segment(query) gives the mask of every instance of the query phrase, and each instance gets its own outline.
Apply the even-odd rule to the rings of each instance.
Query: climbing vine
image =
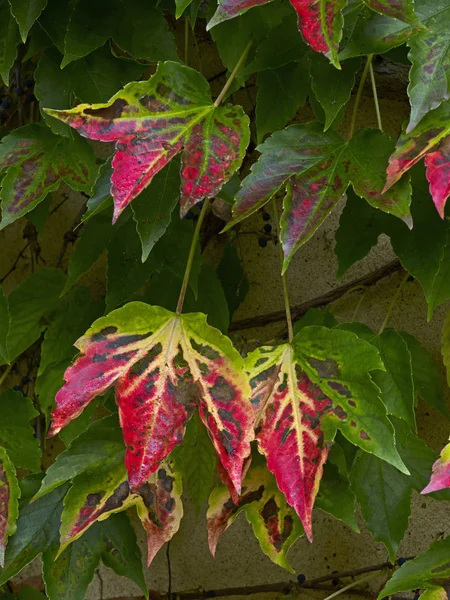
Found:
[[[22,232],[27,244],[0,277],[0,507],[0,587],[5,585],[39,555],[48,598],[83,598],[100,561],[148,593],[132,521],[140,521],[147,535],[147,565],[180,528],[185,497],[199,510],[208,501],[206,524],[211,553],[239,513],[244,511],[263,552],[275,563],[294,573],[286,553],[302,535],[313,541],[313,509],[319,508],[358,532],[357,508],[375,540],[385,543],[391,573],[379,599],[412,589],[445,600],[450,583],[449,538],[439,540],[415,560],[399,560],[398,549],[407,529],[413,490],[450,502],[450,445],[438,457],[419,436],[415,413],[419,398],[450,419],[437,365],[413,335],[389,327],[391,312],[409,278],[419,281],[428,304],[428,317],[450,297],[448,198],[450,194],[450,0],[253,0],[167,0],[0,0],[0,135],[1,227]],[[341,322],[325,306],[338,296],[317,303],[323,310],[293,311],[286,275],[295,253],[315,235],[331,212],[346,199],[335,238],[339,277],[368,254],[382,233],[388,236],[398,259],[392,268],[405,272],[379,331],[359,322]],[[271,287],[283,290],[287,334],[269,345],[241,344],[227,334],[246,325],[231,320],[249,290],[238,245],[241,223],[256,213],[263,217],[258,246],[279,245],[280,270],[269,273]],[[410,115],[394,139],[384,132],[377,86],[377,65],[387,63],[408,70]],[[58,240],[61,232],[45,229],[50,215],[71,205],[79,211],[53,264],[41,257],[41,242],[47,234]],[[357,126],[364,88],[370,87],[378,129]],[[90,268],[101,265],[106,253],[106,273],[100,294],[87,285]],[[10,279],[26,252],[32,257],[30,272],[15,286]],[[444,324],[442,352],[445,366],[450,369],[450,316]],[[223,65],[217,74],[205,62],[205,48]],[[213,238],[221,251],[214,261],[208,252]],[[45,438],[56,438],[56,454],[49,454]]]

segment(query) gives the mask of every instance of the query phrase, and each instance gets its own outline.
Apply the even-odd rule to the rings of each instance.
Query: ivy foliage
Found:
[[[302,535],[313,541],[313,509],[322,510],[358,532],[357,509],[375,540],[383,543],[393,563],[408,526],[413,492],[429,493],[437,501],[450,502],[450,446],[437,456],[420,436],[415,413],[420,400],[450,418],[438,364],[411,333],[389,328],[389,314],[378,332],[359,322],[339,322],[329,310],[310,310],[294,324],[287,309],[288,336],[279,343],[249,348],[228,337],[231,322],[249,290],[239,240],[239,223],[258,212],[265,221],[257,235],[259,247],[280,244],[282,277],[297,251],[315,235],[332,211],[346,199],[336,233],[337,277],[365,258],[382,233],[387,235],[406,275],[420,282],[428,307],[428,318],[450,298],[450,233],[446,205],[450,192],[450,0],[290,0],[223,0],[159,2],[151,0],[0,0],[0,168],[1,230],[22,232],[29,241],[17,260],[0,276],[0,418],[0,587],[40,555],[47,598],[82,600],[100,562],[148,592],[131,517],[134,513],[147,534],[147,565],[179,529],[187,497],[200,513],[208,501],[206,523],[211,553],[240,512],[244,512],[264,553],[276,564],[295,573],[286,553]],[[448,538],[396,571],[379,598],[420,588],[426,597],[447,600]],[[389,136],[384,131],[377,91],[378,63],[409,75],[403,86],[412,110],[402,129]],[[64,203],[79,212],[55,262],[40,256],[40,241],[62,234],[46,226]],[[361,95],[370,80],[378,128],[356,128]],[[32,269],[13,287],[10,277],[25,249],[31,251]],[[443,362],[450,371],[450,317],[443,330]],[[201,58],[210,51],[222,69],[212,74]],[[105,275],[99,290],[88,285],[92,268]],[[58,455],[50,457],[43,439],[58,436]],[[287,308],[289,304],[286,278],[282,281]],[[242,108],[242,87],[250,98]],[[214,241],[221,252],[208,252]]]

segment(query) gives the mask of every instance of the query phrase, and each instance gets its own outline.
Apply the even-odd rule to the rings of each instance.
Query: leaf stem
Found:
[[[356,123],[357,114],[360,103],[361,100],[365,82],[367,78],[373,58],[373,54],[368,54],[366,64],[362,73],[356,97],[352,115],[348,139],[351,139],[353,135]]]
[[[219,106],[229,89],[232,83],[236,77],[244,62],[251,47],[253,42],[251,40],[247,45],[240,57],[234,69],[225,84],[222,90],[214,103],[215,107]]]
[[[10,373],[12,369],[13,365],[11,364],[6,367],[6,368],[3,372],[0,377],[0,388]]]
[[[341,594],[346,592],[348,590],[362,583],[370,580],[376,577],[378,577],[381,575],[378,573],[372,573],[362,578],[354,581],[333,593],[325,598],[324,600],[331,600]]]
[[[199,238],[201,227],[205,216],[209,207],[210,202],[209,199],[205,199],[196,225],[192,240],[182,285],[176,310],[176,314],[181,314],[187,289],[192,269],[196,248]]]
[[[392,298],[387,311],[386,316],[380,329],[378,335],[382,334],[389,321],[392,312],[398,299],[400,293],[404,285],[409,277],[409,273],[407,272],[402,279],[393,297]]]
[[[285,308],[286,318],[288,329],[288,334],[289,342],[292,342],[294,336],[292,320],[289,297],[289,293],[288,288],[286,274],[284,273],[281,275]],[[277,234],[280,258],[281,267],[283,267],[284,258],[281,243],[279,240],[278,232],[279,216],[278,207],[275,198],[272,198],[272,201]]]
[[[383,129],[380,109],[377,91],[376,83],[372,60],[369,65],[370,76],[371,80],[373,94],[373,98],[375,106],[378,127],[381,132]]]

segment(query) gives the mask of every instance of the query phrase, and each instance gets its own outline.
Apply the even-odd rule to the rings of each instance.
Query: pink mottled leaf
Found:
[[[289,0],[298,15],[298,27],[304,39],[314,51],[325,54],[336,67],[340,68],[337,56],[343,28],[343,20],[342,11],[347,4],[347,0]],[[219,5],[214,15],[207,25],[208,30],[222,22],[233,18],[246,12],[251,8],[265,4],[272,0],[219,0]]]
[[[396,148],[389,160],[389,165],[387,169],[387,178],[384,191],[389,190],[394,184],[398,182],[409,169],[423,158],[425,159],[426,173],[430,186],[430,192],[439,215],[444,218],[446,202],[450,194],[450,127],[449,123],[450,113],[450,102],[446,102],[438,108],[425,116],[410,134],[402,133],[397,142]]]
[[[80,413],[94,397],[101,394],[114,385],[126,451],[125,461],[131,488],[137,490],[158,467],[161,462],[183,438],[187,422],[197,406],[202,421],[207,428],[217,454],[237,491],[240,491],[243,463],[250,450],[250,442],[253,438],[253,413],[249,402],[250,392],[247,380],[243,372],[242,359],[226,337],[206,323],[206,316],[198,313],[178,315],[161,308],[133,302],[96,321],[88,332],[76,344],[82,354],[65,373],[66,384],[57,394],[50,434],[54,435]]]
[[[123,462],[115,460],[91,471],[87,471],[74,479],[71,487],[64,500],[64,509],[61,519],[61,543],[59,555],[73,542],[79,538],[96,522],[106,519],[111,515],[135,506],[139,517],[147,534],[148,564],[149,566],[160,548],[178,531],[183,513],[181,498],[182,487],[181,475],[168,460],[162,461],[158,469],[134,492],[130,490]]]
[[[20,490],[18,484],[14,467],[7,454],[5,449],[0,446],[0,567],[4,568],[5,551],[8,539],[16,530],[16,523],[18,516],[18,500],[20,496]]]
[[[1,183],[2,218],[0,230],[30,211],[42,201],[50,192],[56,190],[63,181],[74,189],[84,191],[90,190],[95,172],[95,157],[93,151],[86,142],[78,137],[72,140],[55,135],[44,124],[31,124],[16,130],[2,139],[0,145],[0,172],[5,169],[5,175]]]
[[[421,494],[426,494],[448,488],[450,488],[450,443],[444,447],[441,453],[440,458],[434,463],[432,475],[429,484],[422,490]]]
[[[367,200],[371,205],[400,218],[411,226],[410,205],[411,190],[408,181],[404,181],[388,194],[381,194],[385,179],[385,170],[393,143],[389,137],[377,130],[362,129],[349,141],[345,141],[333,130],[323,131],[318,122],[302,125],[294,125],[275,133],[256,149],[262,154],[259,159],[252,167],[251,173],[244,179],[233,208],[233,219],[224,229],[228,229],[266,204],[275,193],[286,187],[286,193],[281,221],[281,240],[285,257],[283,269],[285,270],[297,249],[309,239],[332,211],[351,183],[356,193]]]
[[[370,8],[378,13],[389,17],[394,18],[414,26],[420,25],[420,21],[414,11],[414,0],[364,0],[365,4]]]
[[[285,555],[293,544],[304,532],[301,524],[294,510],[286,504],[284,496],[278,489],[272,476],[266,468],[259,466],[251,467],[243,482],[242,494],[235,499],[225,485],[219,486],[213,490],[210,496],[207,517],[208,538],[211,554],[215,555],[217,544],[220,536],[233,522],[240,512],[244,511],[250,523],[264,553],[275,563],[293,573],[294,572]]]
[[[370,378],[369,371],[383,368],[377,350],[368,343],[347,332],[312,326],[303,328],[295,337],[293,343],[275,347],[262,347],[250,354],[246,362],[252,389],[252,403],[256,413],[256,437],[259,450],[266,457],[268,469],[274,474],[278,486],[301,520],[307,536],[312,541],[312,512],[328,453],[329,444],[338,429],[353,443],[389,462],[401,470],[406,470],[395,448],[394,431],[386,415],[386,410],[378,395],[378,389]]]
[[[160,64],[156,73],[147,81],[130,83],[104,104],[82,104],[71,110],[64,111],[46,110],[48,114],[69,124],[85,137],[106,142],[116,142],[116,151],[112,163],[113,169],[111,192],[114,199],[114,222],[131,201],[151,182],[155,175],[181,151],[181,172],[180,207],[182,216],[197,203],[205,198],[214,197],[240,166],[249,141],[249,121],[241,107],[228,105],[217,107],[212,101],[208,81],[198,72],[175,62],[168,61]]]

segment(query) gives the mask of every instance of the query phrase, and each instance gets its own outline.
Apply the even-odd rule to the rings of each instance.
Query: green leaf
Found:
[[[283,128],[295,115],[299,108],[305,104],[309,91],[309,78],[306,62],[298,63],[292,62],[275,69],[269,69],[259,72],[257,80],[258,90],[256,105],[256,125],[258,137],[258,143],[262,141],[266,134]],[[277,108],[274,110],[275,104]]]
[[[331,328],[338,324],[338,322],[334,316],[330,311],[311,308],[294,323],[294,333],[297,334],[302,328],[307,326],[314,325],[326,327]]]
[[[156,175],[149,186],[142,191],[132,204],[133,216],[142,246],[142,262],[146,261],[155,244],[164,234],[171,221],[172,213],[179,199],[180,177],[179,173],[180,167],[179,161],[175,159]]]
[[[174,450],[171,456],[175,462],[177,468],[182,474],[185,491],[193,501],[197,512],[197,518],[203,504],[208,498],[215,481],[216,469],[216,463],[217,461],[211,441],[197,414],[196,413],[187,426],[183,443]]]
[[[141,244],[136,231],[135,223],[130,219],[119,229],[115,228],[115,233],[108,246],[107,288],[106,301],[106,309],[109,311],[123,304],[134,296],[146,283],[154,272],[161,270],[165,257],[156,251],[152,252],[144,264],[141,260]]]
[[[162,11],[156,8],[156,3],[143,0],[129,0],[125,6],[120,0],[100,0],[93,2],[86,0],[78,0],[74,7],[68,26],[65,38],[65,53],[62,65],[64,67],[77,58],[84,57],[103,45],[109,38],[113,38],[120,48],[135,57],[154,62],[171,59],[177,60],[175,41],[168,27]]]
[[[111,220],[111,216],[112,210],[104,210],[95,215],[85,224],[71,257],[68,269],[67,279],[64,287],[63,294],[67,293],[71,288],[80,278],[85,273],[89,270],[106,250],[109,243],[113,236],[117,234],[117,227],[113,227]]]
[[[450,411],[443,390],[440,373],[438,367],[426,349],[422,346],[418,340],[408,333],[402,331],[400,334],[405,341],[411,354],[412,370],[415,394],[423,400],[430,406],[438,410],[450,419]]]
[[[13,361],[32,344],[37,340],[48,324],[48,317],[57,306],[64,283],[65,277],[61,270],[50,268],[45,268],[33,274],[25,280],[8,296],[9,308],[11,317],[10,330],[7,339],[7,345],[10,361]]]
[[[201,312],[206,314],[208,323],[225,334],[228,330],[230,322],[230,316],[226,297],[220,280],[216,270],[206,264],[202,264],[198,282],[198,296],[196,300],[192,292],[185,300],[185,310],[192,312]]]
[[[359,534],[359,527],[356,520],[356,500],[348,479],[342,476],[336,466],[329,461],[325,466],[318,494],[317,494],[315,506],[325,512],[344,522],[355,531]]]
[[[0,360],[4,363],[9,363],[9,355],[7,347],[7,340],[10,327],[11,318],[9,308],[8,300],[4,295],[2,287],[0,283]]]
[[[59,0],[47,0],[47,5],[46,9],[41,15],[39,19],[39,25],[48,36],[59,51],[62,53],[64,52],[64,40],[66,33],[68,24],[73,8],[73,2],[62,2]]]
[[[108,45],[96,50],[87,56],[75,61],[61,70],[60,65],[62,56],[59,51],[54,48],[48,48],[39,60],[35,75],[35,93],[40,102],[40,107],[51,107],[57,109],[63,109],[72,105],[75,99],[84,102],[106,102],[115,92],[119,88],[127,83],[140,77],[144,67],[133,61],[117,58],[112,55]],[[53,132],[68,137],[73,137],[69,126],[41,111],[42,115]]]
[[[0,444],[7,452],[10,459],[15,466],[27,469],[31,471],[39,471],[41,454],[40,445],[38,440],[34,435],[34,430],[29,421],[33,419],[39,414],[34,407],[32,401],[28,398],[24,397],[21,392],[17,392],[12,390],[9,390],[0,394],[0,413],[2,416],[0,423]]]
[[[389,414],[404,419],[414,430],[416,426],[414,409],[415,405],[415,392],[413,383],[412,364],[411,354],[407,344],[399,333],[392,329],[383,331],[380,335],[374,337],[370,342],[378,349],[386,371],[373,372],[372,377],[382,392],[382,399]]]
[[[106,521],[94,524],[83,536],[72,544],[55,560],[56,554],[56,549],[47,551],[44,555],[43,566],[43,575],[46,586],[46,592],[50,600],[59,600],[63,597],[67,600],[77,600],[85,597],[88,586],[92,579],[101,559],[104,564],[112,569],[119,575],[127,577],[135,582],[147,597],[147,588],[142,570],[141,555],[134,531],[126,515],[122,514],[113,515]]]
[[[0,446],[0,567],[4,568],[5,551],[9,537],[15,533],[16,529],[16,523],[19,513],[18,504],[18,500],[20,496],[20,491],[14,467],[5,449]]]
[[[55,462],[48,468],[39,490],[34,497],[34,501],[51,492],[56,488],[87,471],[92,472],[102,467],[123,462],[124,446],[116,414],[92,423],[80,436],[73,440],[68,449],[58,455]]]
[[[413,560],[408,561],[397,570],[388,582],[378,597],[380,600],[385,597],[400,592],[418,589],[431,589],[450,577],[450,565],[449,561],[450,549],[450,536],[443,540],[437,541],[431,544],[430,548]]]
[[[310,54],[310,65],[311,87],[318,101],[324,110],[325,114],[325,131],[330,128],[341,110],[346,105],[350,98],[355,82],[355,77],[360,67],[360,60],[357,59],[345,61],[342,65],[342,69],[338,70],[326,60],[326,58],[317,53]]]
[[[10,6],[8,0],[0,0],[0,38],[2,42],[0,46],[0,76],[6,86],[9,86],[10,81],[9,74],[17,55],[17,47],[20,42],[19,30],[16,22],[10,10]]]
[[[87,221],[92,217],[106,209],[112,207],[111,184],[111,179],[113,171],[112,166],[112,159],[110,158],[104,162],[99,169],[97,177],[92,187],[91,196],[87,202],[87,209],[82,218],[83,223]]]
[[[50,215],[50,211],[52,200],[50,193],[46,198],[31,211],[27,215],[27,220],[31,222],[35,227],[40,238],[44,237],[47,220]]]
[[[15,18],[19,26],[20,33],[23,43],[25,43],[29,32],[33,24],[37,20],[47,4],[47,0],[9,0],[11,7],[11,12]]]
[[[368,528],[376,540],[384,543],[389,553],[391,562],[394,562],[399,545],[406,531],[410,514],[411,492],[411,482],[409,477],[400,473],[393,467],[375,456],[361,452],[356,457],[350,475],[352,489],[355,494]]]
[[[41,124],[32,124],[20,128],[1,139],[0,148],[0,169],[6,169],[6,173],[2,180],[1,198],[2,202],[2,218],[0,230],[31,210],[45,198],[49,192],[57,190],[62,182],[77,190],[86,191],[90,189],[95,170],[95,156],[89,144],[80,138],[70,140],[53,134],[48,128]]]
[[[437,18],[427,22],[427,30],[411,38],[408,42],[410,49],[408,57],[412,64],[409,75],[410,79],[408,90],[411,106],[411,113],[407,133],[411,132],[426,114],[439,106],[444,101],[450,99],[450,37],[449,33],[450,17],[450,6],[446,10],[442,11]]]
[[[248,294],[249,286],[242,264],[237,247],[229,242],[227,242],[220,262],[217,269],[217,273],[221,282],[223,291],[228,305],[230,321],[235,312]]]
[[[2,585],[18,573],[37,556],[57,543],[59,526],[63,505],[63,499],[67,490],[67,485],[30,504],[22,504],[17,523],[17,530],[8,543],[5,559],[5,568],[0,571],[0,585]]]

